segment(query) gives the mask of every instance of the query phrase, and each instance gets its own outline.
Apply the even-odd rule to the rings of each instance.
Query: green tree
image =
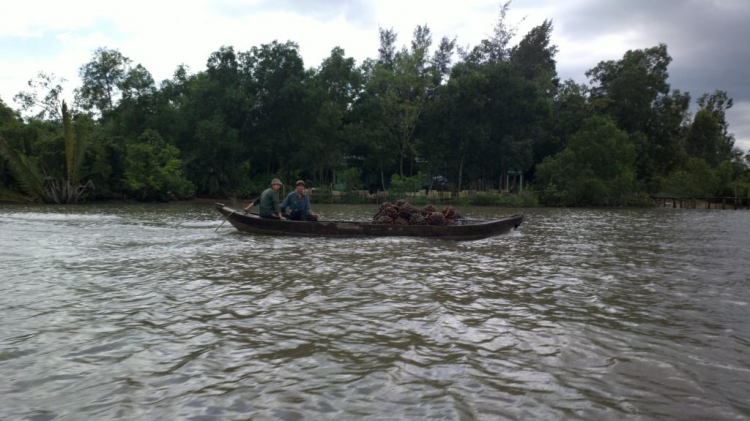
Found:
[[[590,91],[592,100],[602,102],[601,107],[614,117],[618,127],[628,132],[639,132],[648,133],[648,126],[652,116],[652,105],[659,95],[665,95],[669,93],[670,86],[667,81],[668,75],[668,66],[672,59],[668,54],[666,43],[644,50],[628,50],[621,60],[604,61],[585,73],[593,84]]]
[[[84,110],[97,112],[101,115],[113,109],[117,102],[128,79],[128,75],[132,61],[116,49],[98,48],[94,53],[93,58],[79,69],[79,75],[82,80],[82,86],[76,90],[76,104]]]
[[[425,50],[429,45],[429,31],[422,27],[417,27],[414,44],[416,50],[410,51],[403,48],[396,56],[392,69],[386,64],[376,65],[365,87],[361,106],[372,111],[359,115],[365,119],[363,127],[367,130],[384,134],[380,137],[382,143],[389,146],[377,145],[375,149],[386,150],[393,150],[395,156],[393,160],[398,163],[398,174],[404,177],[406,160],[414,156],[415,132],[426,103],[431,74],[425,68],[427,60]]]
[[[187,178],[197,186],[198,193],[212,196],[233,195],[235,190],[248,181],[250,164],[247,153],[257,142],[252,142],[257,136],[252,123],[254,107],[257,99],[255,83],[247,62],[249,53],[236,53],[232,47],[223,47],[212,53],[207,60],[207,70],[191,76],[184,67],[179,68],[172,80],[165,84],[164,96],[158,95],[156,106],[173,114],[153,126],[168,143],[176,145],[182,152]],[[173,111],[172,104],[178,107]],[[152,117],[149,122],[155,123]]]
[[[413,192],[421,189],[421,188],[429,183],[427,174],[419,173],[409,177],[402,177],[397,174],[393,174],[391,178],[391,187],[389,193],[396,197],[405,197],[407,192]]]
[[[551,45],[550,40],[553,28],[551,20],[545,20],[542,24],[534,28],[520,41],[518,45],[512,48],[510,54],[510,58],[517,70],[526,78],[532,80],[538,80],[546,86],[550,90],[549,95],[555,94],[553,88],[558,84],[557,76],[555,56],[559,50],[557,46]]]
[[[433,55],[431,64],[433,71],[433,85],[437,86],[446,81],[450,73],[452,62],[457,40],[456,38],[450,39],[447,37],[443,37]]]
[[[126,187],[139,201],[167,201],[173,198],[178,199],[184,199],[192,197],[194,193],[194,186],[182,176],[182,163],[179,158],[179,150],[175,147],[166,143],[157,131],[147,130],[139,137],[138,142],[127,146],[126,165],[123,182]]]
[[[546,158],[544,162],[537,166],[537,184],[540,188],[540,200],[543,204],[557,206],[616,206],[628,204],[634,187],[636,152],[626,133],[618,129],[614,121],[607,117],[591,117],[584,122],[582,130],[572,137],[565,149],[553,157]]]
[[[487,104],[490,100],[487,93],[489,83],[487,79],[487,75],[476,66],[464,63],[460,63],[453,68],[449,82],[441,89],[440,100],[435,102],[428,112],[428,121],[437,122],[428,126],[432,128],[431,140],[422,145],[423,154],[433,160],[450,157],[454,160],[444,163],[457,168],[457,190],[462,190],[464,178],[464,167],[469,159],[473,158],[488,140],[490,128],[490,119],[488,115]],[[443,156],[438,155],[434,152],[443,152]]]
[[[63,84],[67,81],[63,78],[59,78],[51,73],[40,72],[36,79],[28,80],[29,91],[23,91],[14,96],[14,100],[20,104],[22,112],[33,112],[33,117],[40,120],[49,119],[60,122],[62,116],[59,111],[62,109],[62,101],[61,97],[63,90]]]
[[[733,99],[729,97],[726,91],[717,90],[712,94],[705,93],[705,94],[698,98],[697,103],[701,109],[705,109],[714,116],[721,127],[723,134],[728,134],[728,123],[726,119],[726,111],[733,107]]]
[[[701,109],[695,116],[694,120],[687,134],[685,146],[687,153],[693,157],[702,159],[709,164],[714,166],[718,165],[721,160],[720,150],[722,138],[721,127],[715,116],[706,109]]]
[[[553,104],[551,121],[550,136],[543,138],[535,144],[535,162],[540,163],[545,157],[554,155],[564,148],[571,136],[580,131],[584,122],[592,113],[588,103],[588,87],[583,84],[578,84],[570,78],[562,83],[553,100]]]
[[[668,67],[672,59],[669,55],[665,44],[642,50],[629,50],[621,60],[601,62],[586,73],[593,83],[590,101],[593,111],[613,116],[619,128],[633,135],[637,145],[637,177],[650,192],[658,187],[658,179],[664,176],[680,164],[683,159],[679,144],[683,142],[690,98],[689,94],[678,91],[670,92],[670,86],[668,82]]]
[[[715,170],[705,160],[698,158],[690,158],[676,169],[665,179],[662,189],[663,193],[669,195],[690,198],[710,197],[715,195],[720,184],[720,181]]]
[[[639,164],[641,173],[663,175],[668,174],[685,160],[682,149],[688,126],[689,114],[690,94],[675,90],[669,94],[658,96],[653,105],[653,116],[649,126],[649,132],[650,138],[645,140],[644,153],[640,153]]]
[[[116,127],[117,134],[133,139],[138,137],[142,132],[151,126],[151,121],[156,114],[157,99],[157,90],[152,75],[141,65],[139,64],[128,69],[125,77],[120,84],[120,98],[115,107],[116,112],[107,116],[111,125]]]
[[[548,136],[549,124],[553,108],[552,99],[547,97],[540,85],[519,75],[511,63],[502,62],[498,63],[489,63],[484,70],[488,79],[488,95],[490,99],[486,113],[491,116],[489,140],[485,149],[481,150],[481,155],[484,159],[480,162],[483,180],[502,176],[507,170],[528,172],[534,164],[533,157],[533,145],[543,140]]]
[[[146,201],[189,196],[191,182],[201,196],[253,194],[272,177],[309,179],[320,186],[338,182],[375,189],[398,189],[400,182],[415,174],[447,176],[451,189],[503,188],[507,171],[520,172],[539,189],[547,205],[627,204],[632,192],[655,192],[676,186],[678,178],[691,171],[716,179],[714,194],[729,194],[750,181],[749,167],[736,147],[725,116],[734,103],[724,90],[698,98],[700,109],[692,121],[689,115],[690,94],[670,89],[667,70],[671,60],[666,45],[629,51],[618,60],[602,61],[587,73],[592,86],[559,81],[556,68],[557,47],[551,44],[552,20],[545,20],[513,44],[518,29],[508,18],[510,2],[501,5],[500,15],[489,36],[472,48],[457,48],[457,38],[443,37],[431,52],[433,35],[427,25],[416,26],[409,43],[399,49],[395,30],[379,28],[380,48],[359,66],[338,47],[317,67],[306,67],[294,42],[271,42],[241,52],[227,45],[208,55],[205,68],[193,70],[179,65],[171,79],[156,83],[149,71],[113,49],[101,48],[79,69],[83,84],[75,91],[78,110],[62,118],[62,80],[44,73],[31,82],[29,89],[14,98],[21,104],[19,113],[0,103],[0,133],[6,158],[0,164],[0,183],[8,190],[43,197],[54,184],[76,186],[93,179],[98,189],[86,192],[96,198],[130,196]],[[67,149],[79,141],[86,144],[85,149]]]
[[[508,14],[512,0],[510,0],[501,5],[501,10],[490,37],[481,41],[479,45],[468,51],[462,50],[458,50],[464,61],[474,63],[500,62],[509,60],[512,48],[510,43],[517,33],[517,27],[512,25],[508,21]]]
[[[252,48],[250,52],[242,55],[244,72],[252,76],[257,92],[255,102],[249,110],[249,122],[252,126],[251,135],[253,141],[249,152],[255,157],[254,162],[265,175],[280,174],[285,178],[294,178],[299,172],[294,158],[299,146],[298,140],[316,117],[307,96],[308,91],[306,83],[309,74],[305,71],[303,61],[299,54],[299,46],[293,42],[280,43],[275,42]]]
[[[16,119],[16,115],[13,109],[8,106],[3,102],[2,98],[0,98],[0,127]]]
[[[699,98],[697,102],[701,109],[710,112],[720,126],[721,132],[718,142],[717,149],[720,159],[725,160],[734,160],[736,152],[734,150],[735,140],[733,134],[729,132],[728,123],[726,119],[726,113],[733,105],[733,99],[729,97],[726,91],[717,90],[712,94],[704,94]]]
[[[380,46],[378,52],[378,64],[389,70],[393,70],[395,64],[396,54],[396,47],[397,33],[391,28],[387,29],[379,28],[380,40]]]
[[[361,89],[362,78],[353,58],[347,58],[343,49],[336,47],[331,51],[331,55],[325,59],[315,74],[308,76],[306,83],[305,104],[305,111],[315,118],[301,130],[295,162],[310,173],[314,182],[327,185],[329,174],[336,170],[345,172],[344,157],[350,140],[345,129],[345,121]]]

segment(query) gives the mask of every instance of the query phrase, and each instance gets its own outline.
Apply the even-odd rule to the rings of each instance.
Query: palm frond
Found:
[[[94,190],[94,183],[90,180],[86,183],[82,185],[80,184],[74,185],[64,178],[47,178],[44,193],[45,200],[49,203],[66,204],[78,203],[84,200],[84,194],[89,190]]]
[[[30,160],[24,155],[19,153],[8,146],[4,139],[0,137],[0,154],[7,160],[11,174],[25,192],[35,201],[44,201],[44,179],[34,162]]]
[[[20,193],[10,189],[4,186],[0,185],[0,202],[23,203],[32,202],[31,198]]]
[[[63,137],[65,146],[66,162],[66,172],[68,181],[72,185],[77,185],[81,178],[81,170],[85,156],[85,138],[82,136],[76,136],[71,115],[66,103],[63,101],[62,109],[63,123]]]

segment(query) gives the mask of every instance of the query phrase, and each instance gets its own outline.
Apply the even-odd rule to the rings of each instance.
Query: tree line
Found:
[[[734,103],[725,91],[702,94],[696,101],[697,112],[690,114],[691,94],[671,89],[668,79],[669,56],[666,44],[626,52],[620,60],[602,61],[586,73],[590,84],[559,80],[556,69],[557,47],[551,44],[552,21],[545,21],[512,44],[517,29],[507,21],[507,3],[489,36],[474,47],[461,47],[454,37],[434,42],[429,26],[418,25],[407,45],[398,46],[398,33],[381,27],[378,55],[359,64],[336,46],[317,68],[305,68],[296,42],[271,42],[241,52],[227,45],[209,55],[205,69],[195,72],[181,64],[170,79],[157,83],[146,69],[115,49],[101,48],[78,70],[82,81],[70,107],[62,102],[64,81],[45,72],[29,82],[29,89],[15,96],[16,110],[0,101],[0,200],[64,202],[128,197],[144,201],[226,196],[247,198],[262,191],[273,176],[289,181],[304,179],[322,188],[385,190],[413,179],[425,188],[466,189],[509,189],[507,174],[521,174],[531,182],[542,204],[557,206],[617,206],[641,203],[650,193],[698,197],[746,193],[750,182],[750,156],[736,148],[725,115]]]

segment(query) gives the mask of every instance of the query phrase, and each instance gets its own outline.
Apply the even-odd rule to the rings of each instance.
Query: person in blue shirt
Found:
[[[296,183],[296,190],[290,193],[284,200],[281,206],[281,210],[285,217],[290,220],[303,221],[317,221],[321,215],[312,212],[308,196],[304,194],[305,184],[303,180],[298,180]],[[290,209],[289,213],[286,213],[288,206]]]

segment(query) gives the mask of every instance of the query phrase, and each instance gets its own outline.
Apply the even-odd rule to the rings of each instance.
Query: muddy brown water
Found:
[[[518,232],[474,242],[409,239],[323,239],[266,237],[237,233],[228,223],[215,234],[222,217],[207,204],[172,204],[164,205],[0,206],[0,419],[58,420],[169,419],[220,420],[243,419],[592,419],[749,419],[750,407],[750,211],[631,209],[524,209],[526,220]],[[314,206],[329,219],[366,220],[375,213],[375,206]],[[462,208],[465,217],[495,218],[517,213],[516,209]]]

